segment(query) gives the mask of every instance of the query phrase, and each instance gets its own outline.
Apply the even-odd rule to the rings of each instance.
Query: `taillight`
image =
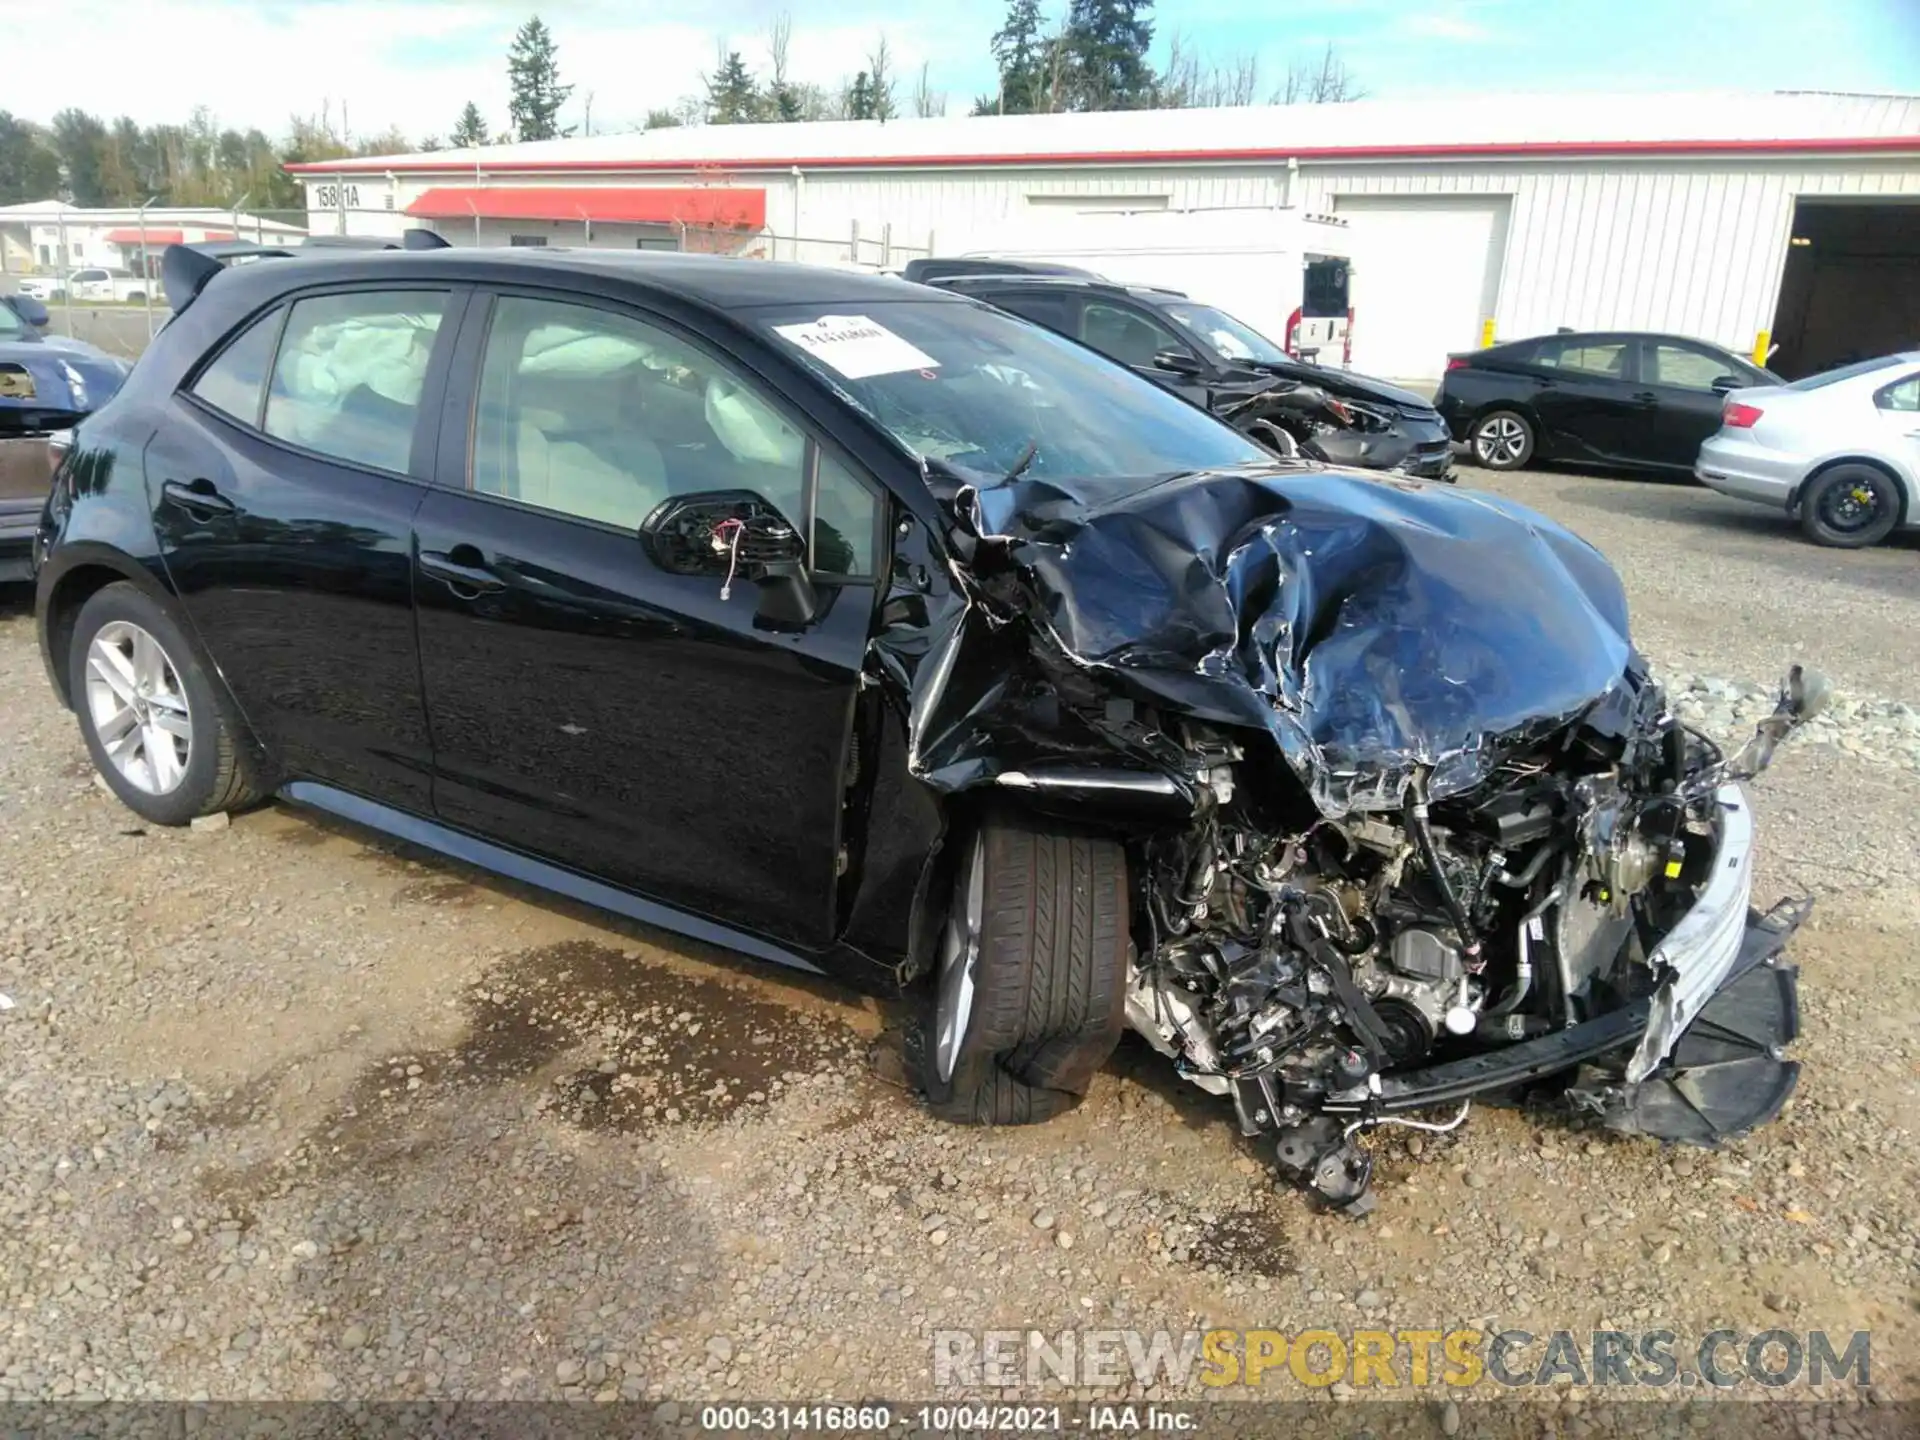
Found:
[[[1449,356],[1445,368],[1449,372],[1465,369],[1471,367],[1468,359],[1462,356]]]
[[[1723,426],[1729,428],[1752,428],[1762,417],[1763,411],[1757,407],[1737,402],[1726,405],[1723,411]]]

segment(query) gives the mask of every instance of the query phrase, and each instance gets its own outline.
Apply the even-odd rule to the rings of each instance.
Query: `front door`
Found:
[[[440,482],[415,519],[422,670],[434,740],[436,810],[446,822],[695,913],[805,949],[832,939],[840,814],[859,674],[869,630],[882,516],[875,489],[811,437],[795,415],[712,351],[665,324],[613,309],[523,295],[502,295],[463,363],[448,409]],[[812,538],[812,569],[824,612],[792,633],[756,627],[757,585],[658,569],[638,535],[643,521],[667,498],[721,490],[755,492]]]
[[[1724,404],[1723,392],[1714,388],[1715,382],[1733,379],[1741,385],[1751,383],[1736,374],[1725,358],[1706,348],[1675,340],[1644,340],[1639,347],[1639,375],[1633,399],[1645,409],[1645,423],[1638,431],[1639,448],[1634,458],[1646,463],[1692,469],[1703,442],[1719,430]]]
[[[420,685],[411,598],[411,525],[427,486],[433,426],[419,424],[421,414],[434,414],[462,293],[445,289],[386,289],[318,294],[282,304],[245,327],[170,400],[171,415],[145,451],[145,475],[164,562],[199,638],[229,684],[250,725],[291,778],[315,779],[421,813],[429,809],[431,752]]]
[[[1625,460],[1640,447],[1634,434],[1645,422],[1645,409],[1634,401],[1630,370],[1631,342],[1620,338],[1572,336],[1539,341],[1528,362],[1538,386],[1532,402],[1555,455],[1574,459]]]
[[[1134,369],[1138,374],[1204,408],[1209,402],[1208,368],[1201,363],[1188,343],[1160,320],[1138,307],[1113,300],[1089,298],[1083,306],[1079,339],[1091,348]],[[1194,370],[1172,369],[1158,363],[1161,356],[1182,356],[1193,362]]]

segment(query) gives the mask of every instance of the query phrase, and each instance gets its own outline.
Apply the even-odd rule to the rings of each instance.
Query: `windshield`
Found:
[[[1286,362],[1289,358],[1281,346],[1224,312],[1211,306],[1189,303],[1166,304],[1161,308],[1183,328],[1227,358],[1265,363]]]
[[[755,316],[766,332],[858,405],[912,454],[995,479],[1017,469],[1029,478],[1136,480],[1271,459],[1230,427],[1118,365],[1051,332],[985,306],[950,302],[864,302],[762,310]]]

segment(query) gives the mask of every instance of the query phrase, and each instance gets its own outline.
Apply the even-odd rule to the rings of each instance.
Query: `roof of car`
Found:
[[[939,277],[926,283],[933,288],[961,291],[1014,288],[1043,290],[1054,289],[1091,290],[1114,294],[1124,294],[1152,301],[1184,301],[1190,298],[1184,292],[1152,286],[1133,285],[1098,277],[1010,273]]]
[[[346,281],[377,273],[384,277],[416,276],[466,280],[551,279],[565,273],[599,277],[694,300],[716,309],[729,310],[776,305],[929,300],[929,288],[891,277],[829,267],[677,252],[535,247],[452,247],[424,250],[358,250],[318,247],[288,260],[276,258],[240,267],[256,274],[286,276],[285,288],[313,283],[316,278]]]

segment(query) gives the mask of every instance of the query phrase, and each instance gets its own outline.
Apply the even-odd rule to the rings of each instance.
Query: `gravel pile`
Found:
[[[1553,1118],[1480,1108],[1450,1135],[1375,1135],[1380,1208],[1362,1224],[1316,1214],[1234,1130],[1229,1107],[1178,1080],[1144,1045],[1124,1044],[1083,1108],[1047,1126],[986,1132],[944,1127],[872,1067],[902,1013],[554,902],[275,808],[200,833],[150,830],[95,787],[73,724],[47,696],[24,603],[0,602],[0,996],[0,1202],[0,1401],[69,1398],[625,1400],[689,1433],[714,1398],[931,1397],[932,1329],[1508,1327],[1872,1332],[1873,1388],[1848,1394],[1853,1434],[1887,1433],[1879,1400],[1920,1401],[1920,964],[1920,738],[1887,644],[1846,651],[1836,705],[1756,786],[1764,902],[1804,881],[1820,900],[1791,952],[1802,973],[1802,1085],[1782,1121],[1720,1152],[1671,1151]],[[1772,602],[1773,536],[1742,532],[1724,557],[1621,567],[1684,717],[1731,744],[1768,708],[1781,655],[1822,653],[1682,590],[1710,574],[1719,592]],[[1920,635],[1920,587],[1801,579],[1819,590],[1818,627],[1858,635]],[[1435,1390],[1414,1406],[1343,1426],[1342,1435],[1483,1434],[1503,1394]],[[1559,1383],[1502,1434],[1652,1434],[1604,1416],[1605,1388]],[[1617,560],[1675,544],[1665,522],[1602,510],[1623,492],[1581,488]],[[1705,1402],[1802,1397],[1748,1388],[1661,1412],[1730,1411],[1753,1440],[1806,1411]],[[1098,1398],[1211,1398],[1162,1385]]]
[[[1795,746],[1829,744],[1846,754],[1920,771],[1920,709],[1905,701],[1835,689],[1828,707],[1789,742]],[[1754,724],[1774,710],[1778,696],[1777,687],[1717,676],[1670,672],[1663,675],[1678,716],[1684,722],[1702,730],[1724,746],[1737,746],[1751,735]]]

